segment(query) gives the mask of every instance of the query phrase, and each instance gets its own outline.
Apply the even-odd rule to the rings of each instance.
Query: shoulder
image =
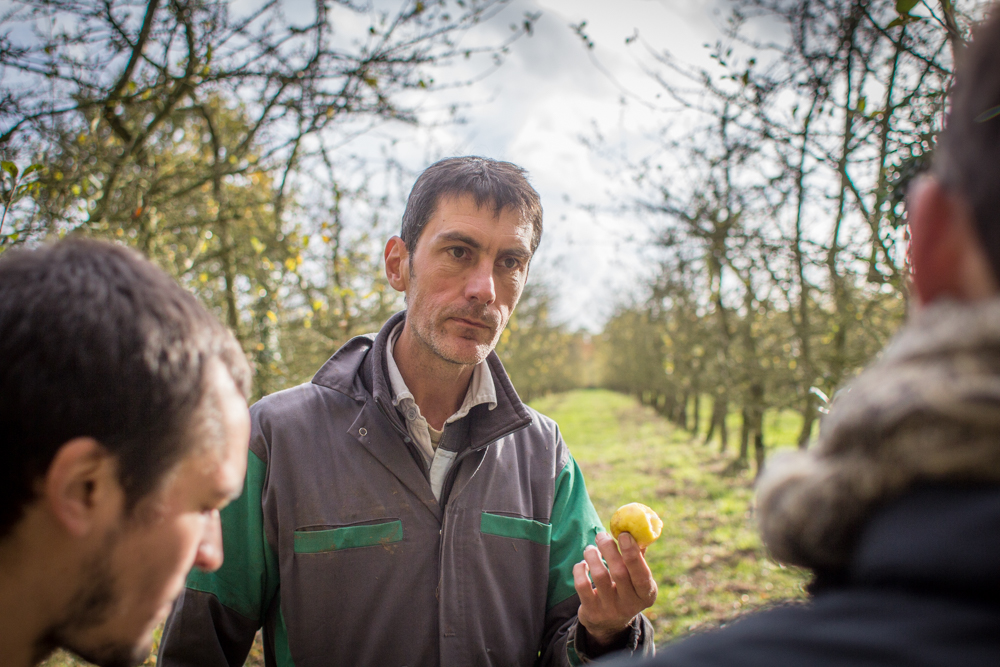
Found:
[[[823,595],[808,603],[791,603],[750,615],[724,628],[695,635],[659,650],[655,664],[677,666],[740,665],[751,667],[780,664],[807,664],[822,667],[844,667],[857,664],[907,665],[914,664],[995,664],[1000,655],[1000,636],[995,633],[1000,614],[995,609],[965,604],[960,601],[908,592],[879,589],[848,589]]]
[[[531,424],[527,427],[526,431],[530,431],[534,437],[545,438],[549,439],[553,441],[557,440],[561,442],[562,440],[558,425],[555,421],[527,405],[524,406],[531,418]]]
[[[265,461],[269,458],[268,451],[276,440],[295,441],[312,441],[319,429],[329,422],[346,418],[352,420],[364,402],[332,389],[312,383],[302,384],[264,397],[250,407],[251,425],[251,450]]]
[[[513,436],[521,448],[532,454],[534,458],[544,458],[553,475],[558,475],[570,460],[570,453],[562,437],[558,424],[552,419],[528,406],[524,405],[531,418],[531,424]]]
[[[683,666],[690,665],[749,665],[780,664],[791,659],[800,664],[807,664],[812,651],[811,642],[805,637],[801,637],[801,641],[790,644],[788,640],[798,635],[809,634],[811,607],[806,604],[787,603],[767,610],[749,614],[724,627],[695,633],[682,638],[658,650],[655,664]]]
[[[292,420],[296,421],[309,412],[316,409],[321,409],[330,402],[347,401],[354,403],[353,399],[331,389],[309,382],[262,397],[250,407],[251,417],[255,425],[276,424],[286,420]]]

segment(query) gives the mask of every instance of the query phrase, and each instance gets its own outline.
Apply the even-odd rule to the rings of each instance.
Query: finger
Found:
[[[595,599],[597,595],[587,574],[588,568],[586,562],[582,561],[574,565],[573,572],[574,587],[581,600],[581,604],[590,604]]]
[[[588,545],[584,550],[584,558],[589,569],[590,577],[593,582],[596,592],[599,597],[609,598],[614,595],[614,586],[610,575],[607,569],[601,560],[600,552],[596,546]]]
[[[645,560],[642,551],[629,533],[624,533],[618,537],[621,548],[621,556],[625,566],[628,570],[631,587],[637,596],[647,607],[655,601],[657,593],[657,586],[650,569]]]
[[[606,533],[599,533],[596,537],[597,545],[601,552],[619,595],[628,595],[633,594],[631,588],[630,573],[613,538]],[[629,535],[626,533],[619,534],[619,539]]]

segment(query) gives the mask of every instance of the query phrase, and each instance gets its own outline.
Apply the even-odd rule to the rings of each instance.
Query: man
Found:
[[[28,667],[60,646],[90,661],[108,667],[137,664],[149,655],[153,629],[166,615],[192,565],[210,572],[222,563],[218,510],[241,489],[250,427],[245,400],[250,371],[238,343],[193,298],[156,267],[130,250],[93,241],[65,240],[33,250],[12,250],[0,257],[0,440],[4,457],[0,478],[0,660],[5,667]]]
[[[856,665],[1000,665],[1000,282],[1000,25],[996,11],[960,58],[948,121],[935,155],[933,173],[911,187],[908,210],[916,313],[877,362],[843,393],[824,422],[819,441],[812,449],[773,463],[760,482],[758,512],[763,538],[777,559],[814,570],[810,602],[752,615],[722,630],[691,638],[664,650],[651,664],[681,667],[717,665],[811,665],[825,667]]]
[[[385,250],[386,273],[393,288],[406,293],[407,310],[389,319],[378,335],[349,340],[308,383],[263,399],[253,407],[247,492],[222,515],[227,562],[215,575],[194,574],[165,627],[159,665],[242,665],[257,629],[263,625],[268,666],[568,665],[617,649],[652,652],[652,627],[639,613],[654,601],[657,587],[635,542],[624,536],[621,552],[602,530],[580,473],[554,423],[521,403],[493,350],[526,282],[529,262],[541,236],[541,205],[520,167],[481,158],[456,158],[435,163],[419,177],[408,199],[400,237],[390,238]]]

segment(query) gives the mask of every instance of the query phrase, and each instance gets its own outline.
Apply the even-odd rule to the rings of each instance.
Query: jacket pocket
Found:
[[[491,513],[483,511],[481,515],[481,533],[507,538],[522,539],[546,546],[550,545],[551,539],[551,525],[525,518]]]
[[[403,540],[403,528],[400,519],[372,524],[355,525],[319,530],[294,530],[294,552],[300,554],[321,553],[339,550],[384,545]]]

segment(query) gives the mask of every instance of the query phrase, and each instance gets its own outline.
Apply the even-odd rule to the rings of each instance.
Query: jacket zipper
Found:
[[[473,449],[468,448],[458,455],[452,464],[441,491],[448,490],[448,496],[442,496],[450,499],[451,485],[452,485],[460,463],[463,459],[474,451],[486,448],[503,438],[507,437],[527,428],[532,422],[502,434],[493,440],[480,447]],[[439,532],[439,577],[436,589],[436,595],[438,603],[439,615],[443,609],[441,598],[441,585],[443,581],[444,567],[443,561],[444,555],[444,545],[445,539],[444,530],[449,527],[449,517],[448,504],[442,506],[442,523]]]
[[[502,434],[493,440],[480,447],[473,448],[468,448],[462,451],[454,460],[442,487],[442,492],[447,489],[448,493],[447,497],[450,502],[450,493],[454,478],[457,473],[460,462],[472,452],[487,448],[499,440],[521,431],[529,427],[533,423],[529,421],[528,423],[519,427]],[[447,508],[443,504],[442,509],[443,517],[447,515]]]

